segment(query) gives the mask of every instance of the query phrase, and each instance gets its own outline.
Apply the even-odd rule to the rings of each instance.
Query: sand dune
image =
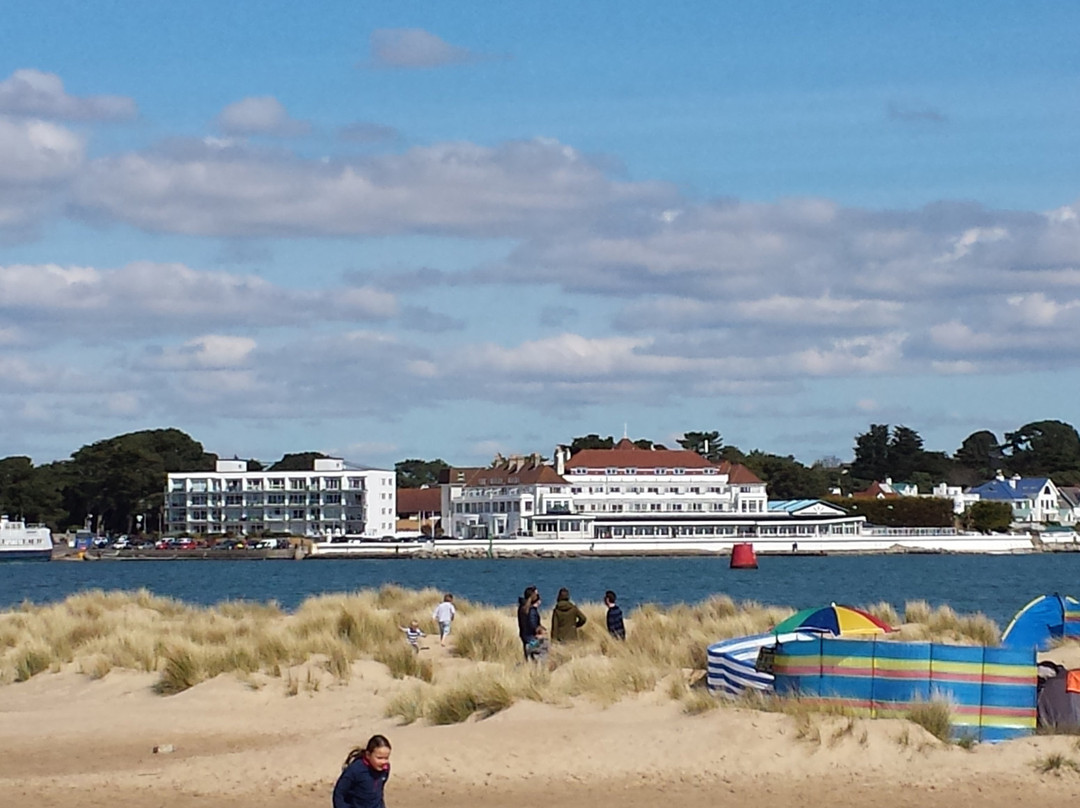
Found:
[[[332,785],[346,751],[375,731],[388,735],[395,746],[387,802],[393,808],[542,804],[546,806],[747,806],[1006,806],[1047,798],[1066,799],[1080,797],[1080,775],[1068,762],[1080,762],[1080,748],[1075,737],[1041,737],[967,750],[943,744],[908,722],[815,717],[808,723],[786,715],[728,707],[689,717],[661,691],[623,700],[606,708],[582,700],[564,708],[524,701],[488,719],[447,726],[401,725],[382,716],[388,699],[408,683],[391,679],[381,664],[358,661],[348,684],[321,681],[314,674],[297,695],[288,696],[281,678],[222,676],[171,697],[153,693],[154,675],[115,671],[96,681],[69,670],[0,688],[0,806],[135,808],[203,806],[278,808],[329,805]],[[1055,772],[1038,771],[1053,754],[1065,762]],[[173,745],[170,754],[153,754],[154,745]]]

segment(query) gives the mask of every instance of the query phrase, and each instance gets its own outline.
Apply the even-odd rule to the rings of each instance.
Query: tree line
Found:
[[[886,478],[916,484],[924,494],[940,482],[967,487],[992,478],[999,471],[1007,476],[1048,477],[1060,485],[1080,484],[1080,436],[1073,426],[1060,420],[1033,421],[999,438],[989,430],[978,430],[967,437],[953,454],[925,450],[919,432],[904,425],[872,424],[854,439],[854,461],[847,465],[836,458],[823,458],[807,466],[790,455],[778,455],[756,449],[746,452],[725,443],[719,430],[690,431],[677,440],[678,445],[716,462],[727,461],[744,465],[767,484],[772,499],[823,498],[838,490],[844,497]],[[159,529],[167,472],[213,471],[218,456],[205,451],[201,443],[176,428],[132,432],[83,446],[67,459],[35,466],[27,456],[0,458],[0,513],[63,530],[88,525],[94,530],[118,533]],[[448,464],[441,459],[427,460],[412,458],[395,463],[399,487],[435,485]],[[326,456],[316,452],[288,454],[266,466],[251,458],[249,469],[279,471],[311,469],[313,459]],[[588,448],[613,448],[618,441],[615,437],[591,434],[574,438],[569,445],[572,454]],[[639,448],[666,448],[647,439],[633,441]]]

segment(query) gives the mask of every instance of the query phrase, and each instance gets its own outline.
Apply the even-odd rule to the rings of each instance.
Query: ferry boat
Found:
[[[38,525],[28,525],[22,521],[11,520],[5,515],[0,515],[0,561],[15,560],[50,560],[53,546],[51,532],[47,527]]]

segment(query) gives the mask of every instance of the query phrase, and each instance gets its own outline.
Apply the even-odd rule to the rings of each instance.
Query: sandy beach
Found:
[[[410,682],[391,678],[383,664],[358,660],[345,684],[308,665],[300,691],[290,696],[280,677],[222,675],[171,697],[154,693],[155,674],[116,670],[96,681],[71,669],[0,687],[0,806],[135,808],[204,806],[278,808],[329,805],[331,787],[347,750],[376,731],[387,735],[395,745],[386,802],[393,808],[526,805],[594,806],[606,803],[632,808],[668,803],[693,808],[718,805],[865,806],[1010,806],[1042,799],[1076,799],[1080,794],[1080,745],[1074,736],[1038,737],[966,750],[939,741],[909,722],[813,716],[808,724],[790,715],[724,707],[691,717],[661,690],[632,696],[607,707],[582,699],[560,706],[523,701],[489,718],[446,726],[408,725],[383,717],[388,700]],[[439,667],[463,664],[435,644],[423,651]],[[1051,771],[1040,771],[1055,754],[1066,762]],[[155,754],[154,748],[168,745],[174,751]]]

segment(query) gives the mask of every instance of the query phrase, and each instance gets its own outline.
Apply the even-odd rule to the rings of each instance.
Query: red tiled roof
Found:
[[[756,476],[752,471],[742,464],[735,464],[723,460],[719,466],[721,473],[727,473],[730,483],[746,485],[753,484],[763,484],[763,481]]]
[[[673,468],[698,469],[712,467],[713,464],[693,451],[682,449],[642,449],[624,437],[613,449],[582,449],[567,460],[565,468],[636,468],[640,469]]]
[[[490,467],[470,470],[465,485],[470,486],[493,486],[547,484],[566,484],[566,480],[562,477],[549,465],[541,465],[537,467],[532,467],[511,471],[505,468]]]
[[[441,510],[441,489],[437,487],[429,487],[427,488],[398,488],[396,494],[396,509],[398,515],[437,511]]]

